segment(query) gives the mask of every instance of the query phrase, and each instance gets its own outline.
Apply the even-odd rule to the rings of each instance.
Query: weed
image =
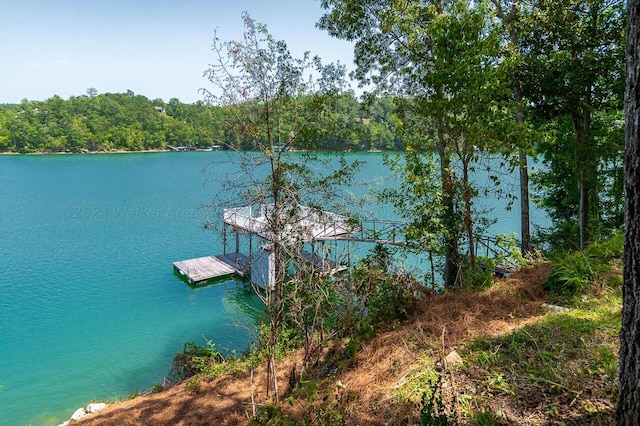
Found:
[[[418,368],[413,371],[409,376],[407,382],[397,390],[394,396],[394,401],[401,402],[419,403],[420,399],[431,387],[434,382],[438,379],[439,375],[433,362],[427,358],[423,359]]]
[[[251,419],[251,424],[256,425],[267,425],[292,426],[296,424],[293,420],[283,413],[281,409],[274,405],[268,404],[259,407],[255,415]]]
[[[479,350],[476,355],[475,359],[477,364],[480,365],[489,365],[494,363],[495,361],[496,353],[499,348],[499,347],[493,350]]]
[[[613,275],[609,274],[615,261],[620,259],[623,249],[623,236],[622,232],[618,232],[608,240],[598,241],[588,246],[585,250],[573,253],[566,253],[559,255],[554,266],[551,274],[545,284],[545,290],[555,297],[565,298],[573,301],[579,296],[586,294],[591,290],[601,290],[605,288],[619,288],[621,284],[620,275],[617,273]],[[608,280],[608,276],[615,277]]]
[[[128,394],[127,395],[126,399],[134,399],[138,397],[143,394],[137,389],[134,390],[134,391]]]
[[[298,398],[305,395],[307,402],[312,403],[316,401],[318,397],[318,382],[308,379],[305,371],[302,371],[300,375],[300,379],[293,391],[293,397]]]
[[[351,339],[350,339],[343,351],[343,358],[346,359],[353,359],[355,356],[358,349],[359,344],[357,339],[353,338]]]
[[[182,352],[175,355],[171,367],[171,375],[177,380],[187,378],[199,373],[204,373],[209,363],[216,362],[222,362],[224,359],[221,353],[215,349],[213,342],[209,340],[206,345],[198,345],[193,342],[188,342],[184,343]]]
[[[203,376],[201,375],[195,375],[188,379],[185,386],[188,391],[192,394],[196,394],[200,392],[202,384]]]
[[[502,424],[499,416],[495,415],[488,409],[483,409],[483,410],[473,413],[470,420],[469,425],[472,426],[490,426]]]
[[[467,287],[480,290],[486,288],[492,284],[496,264],[494,259],[487,257],[477,257],[476,261],[476,265],[473,269],[469,261],[465,262],[464,270],[465,272],[465,282]]]
[[[442,383],[442,376],[438,375],[437,379],[431,383],[430,389],[430,393],[424,392],[422,398],[422,406],[420,411],[421,425],[425,426],[429,425],[442,426],[457,425],[457,420],[454,407],[447,408],[443,400]]]
[[[157,383],[159,384],[155,384],[150,388],[150,392],[152,393],[156,393],[160,392],[165,389],[165,386],[162,384]]]
[[[596,276],[596,272],[589,257],[583,252],[578,252],[567,256],[554,265],[552,272],[545,284],[545,290],[554,295],[565,296],[570,298],[585,292],[589,284],[593,281]]]
[[[487,381],[488,387],[498,393],[511,395],[515,395],[515,390],[516,388],[514,383],[506,379],[502,373],[496,371],[492,371]]]
[[[594,349],[593,363],[589,365],[589,373],[597,375],[607,375],[612,381],[616,378],[618,366],[618,362],[617,357],[610,347],[606,346],[599,346]]]

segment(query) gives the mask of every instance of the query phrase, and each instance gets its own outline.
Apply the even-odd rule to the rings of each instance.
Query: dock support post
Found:
[[[223,255],[226,255],[226,231],[227,229],[226,224],[223,224],[223,233],[222,237],[223,241]]]
[[[239,251],[239,232],[238,230],[235,234],[235,248],[236,258],[237,258]]]

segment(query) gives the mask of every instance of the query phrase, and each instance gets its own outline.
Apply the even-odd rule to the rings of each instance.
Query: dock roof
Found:
[[[315,241],[339,239],[347,236],[354,231],[354,227],[346,216],[323,210],[300,205],[282,208],[280,212],[281,221],[284,225],[279,238],[297,242],[308,243]],[[248,206],[225,209],[223,215],[225,224],[229,225],[271,241],[274,237],[268,226],[270,219],[274,213],[274,204],[262,204],[257,206]]]

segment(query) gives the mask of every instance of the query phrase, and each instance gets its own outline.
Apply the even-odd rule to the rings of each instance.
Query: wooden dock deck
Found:
[[[190,284],[194,285],[198,285],[215,278],[220,278],[235,275],[243,277],[248,274],[249,265],[247,256],[240,253],[234,253],[225,255],[208,256],[192,259],[174,262],[173,265],[174,270],[185,277]]]

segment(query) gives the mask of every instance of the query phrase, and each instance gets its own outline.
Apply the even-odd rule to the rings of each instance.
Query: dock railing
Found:
[[[347,216],[315,208],[299,205],[286,210],[282,214],[286,216],[286,224],[282,230],[281,238],[295,242],[334,241],[349,241],[401,246],[408,247],[411,243],[406,241],[406,228],[409,223],[405,221],[376,219],[362,220],[355,220]],[[223,214],[225,224],[261,237],[270,240],[267,228],[267,218],[273,211],[273,204],[263,204],[254,206],[247,206],[225,209]],[[516,267],[517,263],[513,256],[513,244],[505,244],[505,238],[501,236],[475,235],[475,248],[476,254],[484,253],[487,257],[491,257],[508,267]],[[421,247],[409,247],[415,250],[421,250]]]

